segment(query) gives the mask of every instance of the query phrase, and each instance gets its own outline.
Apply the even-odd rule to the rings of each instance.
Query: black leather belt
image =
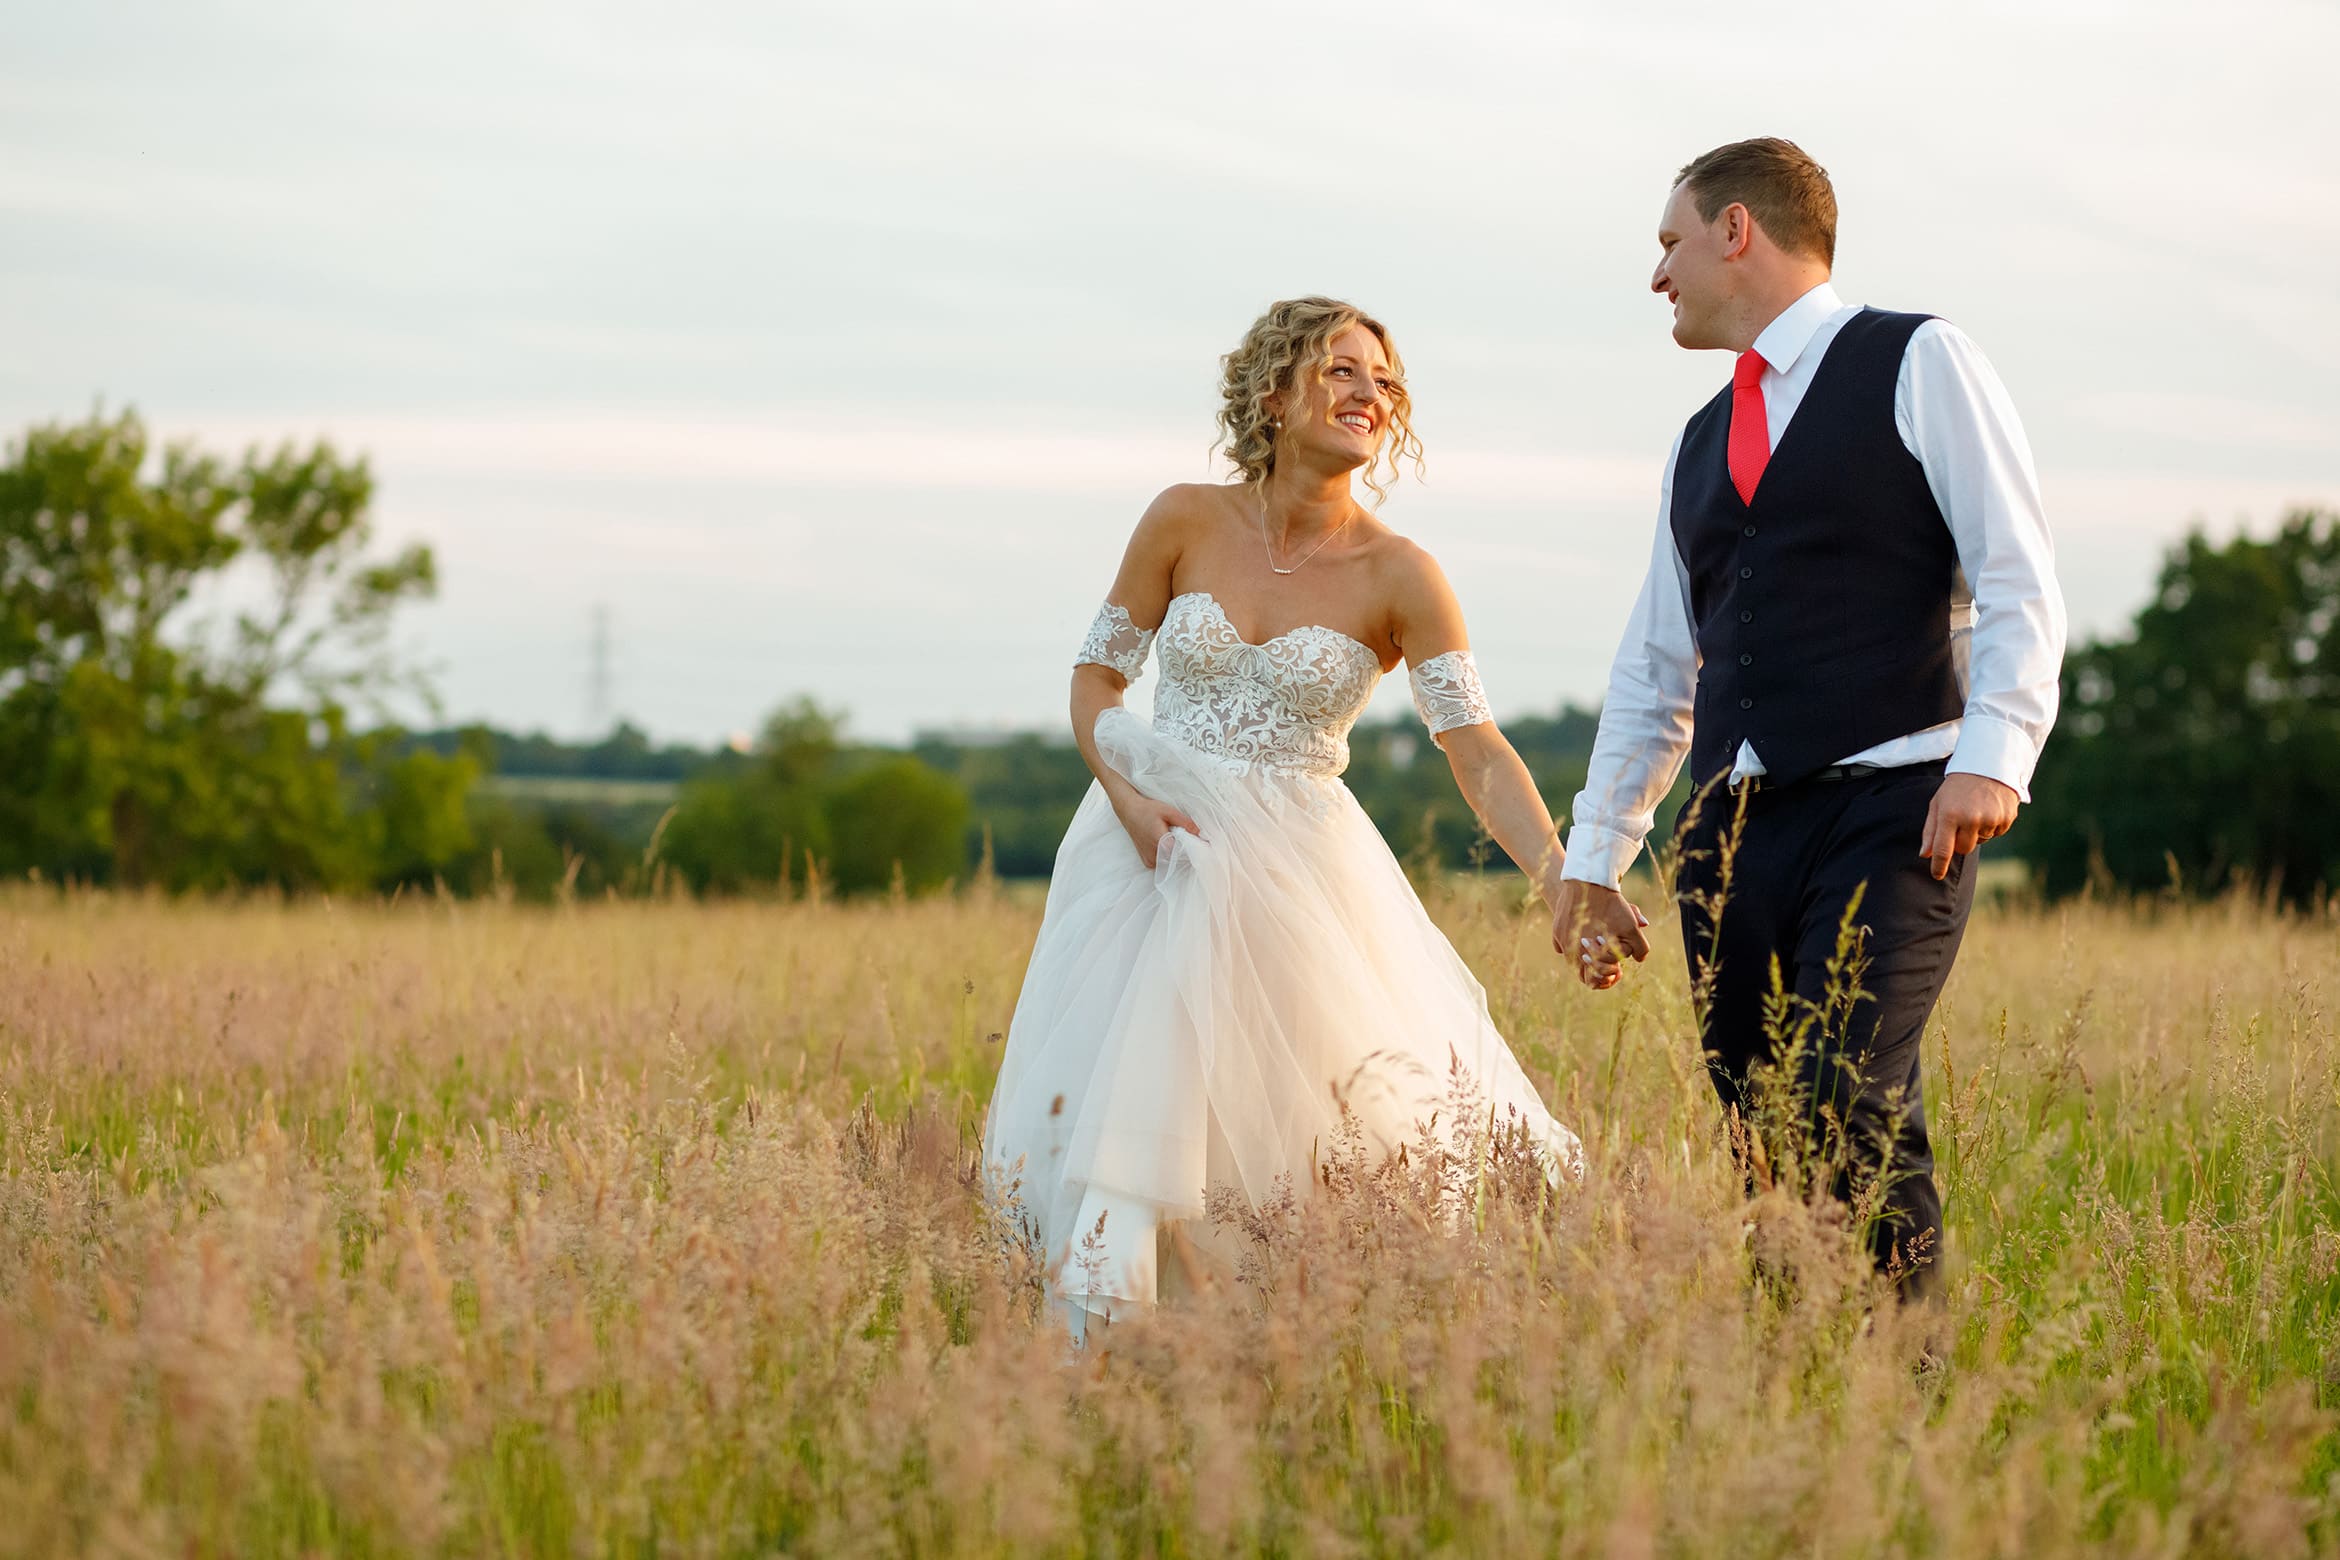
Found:
[[[1860,778],[1883,772],[1887,766],[1870,763],[1846,763],[1833,765],[1814,772],[1809,778],[1814,781],[1831,782]],[[1763,789],[1769,777],[1764,775],[1751,775],[1731,787],[1734,793],[1745,792],[1750,793]]]

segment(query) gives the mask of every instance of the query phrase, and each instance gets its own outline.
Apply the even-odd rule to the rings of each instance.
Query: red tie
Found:
[[[1734,369],[1732,411],[1727,449],[1727,463],[1733,482],[1744,503],[1751,503],[1771,452],[1765,406],[1759,382],[1766,361],[1753,349],[1740,353]]]

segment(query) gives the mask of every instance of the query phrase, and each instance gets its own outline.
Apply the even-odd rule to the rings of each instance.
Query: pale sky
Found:
[[[1943,314],[1973,335],[2007,382],[2033,442],[2077,630],[2116,631],[2142,599],[2163,546],[2193,522],[2265,529],[2291,504],[2340,505],[2340,6],[2276,3],[1764,6],[795,4],[7,4],[0,62],[0,430],[131,403],[161,432],[224,448],[326,434],[373,457],[385,541],[430,540],[444,584],[399,635],[436,673],[448,718],[583,731],[591,605],[612,609],[616,708],[663,737],[714,740],[809,692],[879,740],[949,723],[1063,727],[1067,667],[1137,515],[1167,482],[1208,479],[1216,362],[1271,299],[1311,291],[1352,298],[1389,322],[1405,355],[1430,467],[1383,511],[1446,563],[1499,715],[1594,702],[1647,559],[1662,461],[1680,422],[1729,377],[1726,357],[1678,350],[1646,282],[1671,173],[1700,150],[1750,134],[1790,135],[1831,169],[1842,209],[1837,284],[1848,300]]]

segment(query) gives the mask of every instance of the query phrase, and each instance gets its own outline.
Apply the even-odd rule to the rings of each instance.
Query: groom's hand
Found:
[[[2018,792],[1997,780],[1969,773],[1948,773],[1931,801],[1919,853],[1930,859],[1930,870],[1937,881],[1946,878],[1953,858],[1971,853],[1981,843],[2004,834],[2013,826],[2019,807]]]
[[[1645,959],[1651,949],[1643,928],[1647,922],[1619,891],[1599,885],[1575,880],[1563,880],[1554,904],[1553,941],[1555,950],[1589,988],[1605,991],[1622,977],[1622,958]]]

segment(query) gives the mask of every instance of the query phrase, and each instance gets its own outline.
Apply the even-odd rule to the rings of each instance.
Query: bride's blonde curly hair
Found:
[[[1363,473],[1377,508],[1400,473],[1400,458],[1412,459],[1418,476],[1423,468],[1423,449],[1410,420],[1410,399],[1403,385],[1403,362],[1386,327],[1351,304],[1317,295],[1276,302],[1252,325],[1237,348],[1222,358],[1220,433],[1213,449],[1222,449],[1244,483],[1262,482],[1274,469],[1277,428],[1266,404],[1271,395],[1295,392],[1305,370],[1321,382],[1329,366],[1331,341],[1353,326],[1361,326],[1377,337],[1397,382],[1388,393],[1389,413],[1383,438]]]

